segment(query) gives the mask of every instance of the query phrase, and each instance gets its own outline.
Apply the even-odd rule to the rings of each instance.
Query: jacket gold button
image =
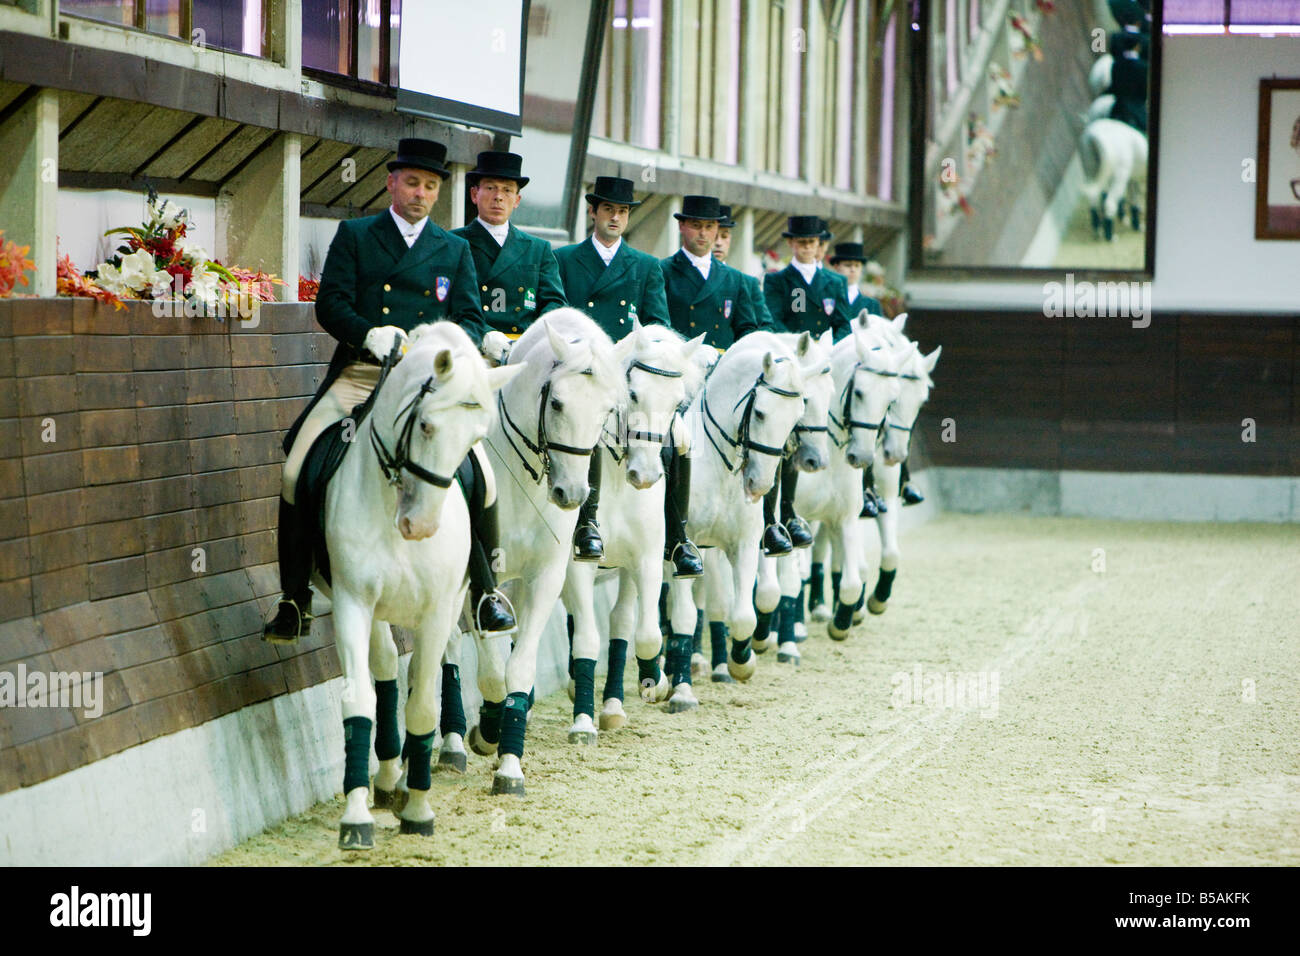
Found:
[[[389,307],[386,306],[382,308],[382,313],[386,315],[389,314],[390,310]]]
[[[431,294],[431,290],[426,289],[424,292],[424,296],[428,296]]]
[[[489,307],[485,305],[482,307],[483,311],[489,311]]]
[[[594,307],[594,302],[589,300],[588,305],[589,308]]]
[[[690,310],[693,311],[695,307],[692,305],[691,307],[690,305]]]
[[[387,292],[391,291],[391,285],[386,283],[383,287],[384,291]]]
[[[512,327],[512,332],[518,333],[517,332],[519,331],[517,327],[513,326]]]
[[[488,286],[486,285],[482,285],[481,287],[482,291],[486,291],[488,290]]]
[[[626,301],[624,300],[620,300],[620,303],[619,301],[620,306],[624,306],[626,305]]]
[[[691,328],[694,328],[695,327],[695,323],[694,322],[690,322],[689,324]]]
[[[625,324],[626,322],[626,320],[625,319],[621,319],[619,320],[620,324]]]
[[[518,312],[522,311],[521,310],[521,308],[519,307],[515,307],[515,311]]]
[[[519,293],[523,293],[525,291],[524,288],[525,287],[519,287],[518,290]]]
[[[424,313],[425,312],[421,311],[417,313],[417,317],[423,318],[424,314]]]

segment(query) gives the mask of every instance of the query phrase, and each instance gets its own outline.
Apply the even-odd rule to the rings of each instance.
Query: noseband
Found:
[[[707,403],[707,383],[701,393],[701,405],[706,417],[702,429],[730,474],[745,466],[751,451],[780,458],[785,454],[784,449],[761,444],[752,440],[749,435],[752,415],[758,388],[763,387],[781,396],[791,398],[802,398],[802,393],[779,388],[766,381],[761,372],[754,384],[733,406],[733,412],[744,402],[745,408],[741,415],[737,438],[731,437],[713,415]],[[731,447],[742,451],[740,460],[733,465],[709,431],[708,422],[712,423],[716,431]]]
[[[618,464],[627,456],[626,444],[618,444],[622,435],[628,440],[639,440],[664,445],[667,441],[667,434],[640,430],[629,430],[624,433],[622,427],[622,411],[620,407],[614,410],[618,420],[616,435],[611,436],[616,444],[604,443],[606,449]],[[651,374],[669,378],[682,378],[683,372],[659,368],[635,359],[628,367],[625,378],[629,386],[632,369],[639,369]],[[604,429],[605,436],[610,434]]]
[[[546,412],[552,384],[549,374],[541,390],[538,412],[538,427],[536,441],[530,440],[510,417],[503,400],[502,392],[497,392],[498,407],[503,418],[524,444],[541,461],[538,469],[533,468],[510,436],[509,430],[505,432],[505,437],[520,459],[524,467],[536,483],[540,484],[543,477],[551,471],[551,451],[589,457],[595,447],[580,448],[549,441],[546,430]],[[557,360],[552,367],[552,375],[561,363]],[[592,374],[589,368],[580,374]]]

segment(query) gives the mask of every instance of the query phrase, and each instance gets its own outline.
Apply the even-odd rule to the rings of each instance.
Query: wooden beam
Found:
[[[122,172],[94,172],[67,170],[59,170],[59,183],[61,187],[99,190],[112,189],[141,192],[151,185],[160,193],[170,192],[203,197],[216,197],[219,184],[194,180],[152,177],[142,177]]]

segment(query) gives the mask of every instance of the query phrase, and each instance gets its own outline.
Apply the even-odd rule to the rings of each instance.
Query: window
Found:
[[[366,82],[395,87],[399,85],[396,55],[401,19],[401,0],[302,0],[302,45],[303,65],[306,70],[342,75]]]
[[[661,107],[664,18],[663,0],[614,0],[610,26],[606,36],[592,122],[592,135],[654,149],[661,146]]]
[[[1172,34],[1189,33],[1222,34],[1229,33],[1300,33],[1300,0],[1165,0],[1163,32]]]
[[[265,9],[269,0],[61,0],[59,7],[61,13],[103,21],[181,39],[197,45],[263,57],[265,48]]]

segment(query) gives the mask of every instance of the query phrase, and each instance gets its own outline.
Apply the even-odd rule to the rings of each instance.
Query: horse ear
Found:
[[[445,348],[438,351],[434,360],[434,371],[436,376],[439,381],[444,381],[450,374],[453,368],[454,362],[451,350]]]
[[[870,324],[870,318],[871,312],[864,307],[860,313],[859,313],[855,322],[856,325],[862,328],[868,328]]]
[[[633,331],[624,336],[614,344],[614,353],[616,360],[620,363],[627,361],[634,351],[637,346],[637,332]]]
[[[813,340],[812,336],[808,331],[804,331],[800,335],[797,342],[796,354],[801,358],[806,357],[811,347]]]
[[[904,332],[904,327],[908,318],[909,313],[904,312],[895,317],[892,324],[895,330],[900,333]]]
[[[869,357],[869,353],[871,349],[871,344],[867,336],[863,331],[861,327],[855,327],[852,332],[857,354],[860,361],[866,361]]]
[[[829,350],[834,347],[834,337],[833,333],[829,328],[823,332],[818,341],[822,347]]]
[[[938,346],[934,351],[925,357],[925,366],[927,373],[933,372],[941,353],[942,346]]]
[[[488,369],[486,373],[488,385],[491,390],[496,391],[503,387],[527,367],[527,362],[521,362],[514,365],[501,366]]]
[[[573,349],[564,339],[562,335],[555,330],[549,321],[542,320],[552,352],[561,363],[567,362],[573,356]]]
[[[763,361],[763,374],[766,375],[770,373],[775,364],[773,353],[769,351],[765,353]]]

